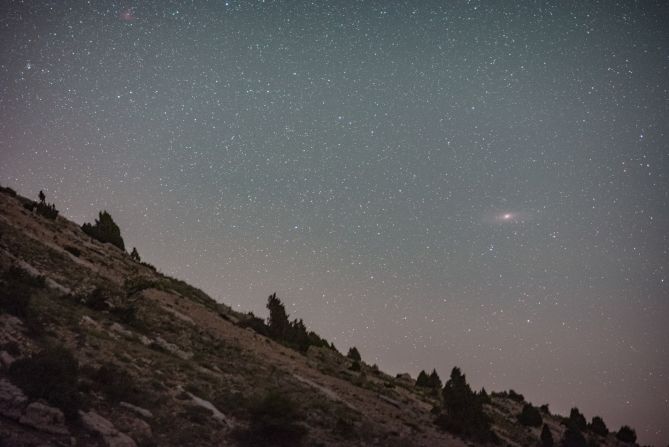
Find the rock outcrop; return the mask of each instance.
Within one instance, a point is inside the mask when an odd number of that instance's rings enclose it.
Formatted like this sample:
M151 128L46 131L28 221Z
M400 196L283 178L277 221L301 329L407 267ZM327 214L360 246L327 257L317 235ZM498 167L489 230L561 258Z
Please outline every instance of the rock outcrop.
M80 411L81 422L85 428L92 432L99 434L103 439L105 443L108 447L137 447L135 441L127 435L121 432L108 420L101 416L93 410L86 412Z

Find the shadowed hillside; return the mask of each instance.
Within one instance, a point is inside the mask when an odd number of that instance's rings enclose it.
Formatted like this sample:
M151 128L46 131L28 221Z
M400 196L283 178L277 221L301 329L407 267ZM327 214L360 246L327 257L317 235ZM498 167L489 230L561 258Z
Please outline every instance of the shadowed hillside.
M269 320L235 312L194 287L161 273L142 261L136 249L126 254L121 233L110 214L102 212L95 224L80 226L60 216L55 205L22 198L7 187L0 192L0 446L76 445L81 446L299 446L463 446L468 445L533 446L613 446L634 444L636 436L629 427L612 434L599 417L589 423L576 409L567 417L551 415L548 406L534 407L515 392L490 393L470 389L465 373L455 367L448 377L422 372L416 380L406 375L393 377L366 363L354 347L345 357L301 320L291 320L278 296L268 297Z

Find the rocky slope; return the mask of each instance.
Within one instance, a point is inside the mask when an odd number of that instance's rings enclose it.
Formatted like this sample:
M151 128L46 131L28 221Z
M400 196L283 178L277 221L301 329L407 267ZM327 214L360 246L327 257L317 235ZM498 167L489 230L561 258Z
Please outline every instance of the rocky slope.
M136 261L113 245L100 243L85 234L78 225L63 218L49 219L26 208L27 200L5 189L0 195L0 282L2 301L0 311L0 446L188 446L273 445L257 433L264 430L273 434L276 445L292 445L300 440L308 446L462 446L470 444L436 427L432 408L439 407L439 394L414 386L413 380L392 377L363 362L359 372L351 369L352 361L331 349L310 347L306 354L290 349L239 324L247 317L213 300L199 290ZM516 422L523 405L522 399L497 394L485 407L501 445L535 446L539 441L541 428L527 428ZM542 416L557 444L565 432L562 418L544 412ZM590 444L613 445L621 444L613 435L602 437L588 433Z

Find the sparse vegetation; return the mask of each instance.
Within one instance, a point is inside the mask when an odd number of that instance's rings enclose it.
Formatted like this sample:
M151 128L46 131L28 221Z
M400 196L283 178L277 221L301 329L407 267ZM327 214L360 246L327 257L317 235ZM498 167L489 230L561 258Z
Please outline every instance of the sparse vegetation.
M44 217L52 220L56 219L59 213L54 204L50 204L45 201L46 197L42 190L39 193L39 203L33 205L33 209L40 215Z
M99 214L99 218L95 220L95 224L84 223L81 228L86 234L103 243L109 243L117 247L122 250L125 250L124 242L119 228L107 211L101 211Z
M246 318L239 322L239 326L243 328L251 328L257 333L264 336L268 337L270 336L268 328L264 321L260 318L255 316L253 313L249 312Z
M136 248L128 256L137 263L113 253L112 247L80 245L83 235L71 231L69 222L28 218L20 207L27 202L35 209L39 202L4 199L15 208L8 216L30 221L30 237L21 242L18 226L0 223L3 247L12 255L0 265L0 312L14 314L23 322L7 317L9 338L0 347L17 361L3 373L33 400L41 399L63 410L70 420L76 419L78 407L94 410L126 432L122 419L141 416L152 428L155 440L136 440L138 445L212 445L232 443L229 429L217 422L212 411L194 403L187 391L210 402L236 423L235 437L241 446L328 445L334 436L343 444L412 445L408 436L419 436L423 445L440 445L446 436L437 432L437 427L464 438L469 446L498 442L493 426L510 445L537 445L538 434L540 447L593 447L615 443L602 419L595 415L589 425L575 407L567 418L551 417L547 404L537 409L513 390L491 394L513 402L491 399L485 389L473 392L460 368L454 368L444 387L436 370L420 372L413 388L408 373L394 378L372 366L365 365L357 348L352 346L345 357L297 318L291 321L282 301L273 293L267 303L271 318L265 321L251 313L244 315L216 302L200 290L184 282L144 268ZM258 359L258 352L266 354L273 344L238 329L247 327L301 353L314 346L305 357L282 350ZM625 425L615 435L621 442L636 443L636 432ZM64 341L82 361L81 369L72 353L65 347L48 348L27 357L55 339ZM170 345L156 342L159 337L193 356L188 361L171 354ZM567 427L561 440L550 428L561 419ZM43 324L42 337L20 328L32 328L34 320ZM77 424L69 424L73 440L82 445ZM56 243L75 257L86 256L86 262L80 262L52 246ZM360 387L358 399L351 399L350 383ZM166 293L140 295L141 291L152 288ZM421 425L427 417L434 418L436 426ZM180 320L181 313L190 317L195 325ZM385 411L376 415L373 409L381 403ZM119 402L128 402L140 408L121 407ZM181 386L185 390L174 399L174 390ZM117 285L118 278L127 278L122 288ZM154 414L149 418L140 412L147 409ZM268 385L282 390L266 392ZM32 265L46 276L35 275ZM299 374L309 384L293 378ZM40 194L40 203L46 204L46 197ZM518 426L517 421L536 430ZM124 329L112 323L123 322ZM13 360L3 356L6 365Z
M17 195L16 191L9 187L6 187L0 186L0 193L3 193L8 195L12 197L16 197Z
M18 360L11 365L9 372L12 381L18 386L29 396L36 399L44 399L51 404L61 409L68 419L75 419L79 405L79 399L77 391L77 383L79 372L78 363L70 351L60 346L46 349L31 357Z
M105 288L101 287L96 287L85 299L86 305L92 309L100 311L109 310L112 306L112 292Z

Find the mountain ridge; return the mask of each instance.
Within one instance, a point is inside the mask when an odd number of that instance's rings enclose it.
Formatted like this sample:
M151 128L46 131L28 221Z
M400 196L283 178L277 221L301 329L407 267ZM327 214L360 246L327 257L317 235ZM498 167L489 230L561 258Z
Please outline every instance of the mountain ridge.
M585 426L574 430L576 436L570 439L571 418L551 415L547 408L540 410L540 426L526 426L517 421L528 405L519 393L492 393L481 406L492 425L495 439L462 438L434 424L445 412L441 389L417 386L414 380L403 375L394 377L321 343L310 344L302 351L291 348L286 341L262 334L264 321L219 303L197 288L163 274L110 243L102 243L84 232L80 226L55 213L55 207L46 207L48 215L40 213L36 203L3 187L0 196L0 265L6 296L0 316L0 440L10 446L55 445L113 446L186 445L318 445L323 446L382 445L386 446L485 445L535 446L541 443L544 423L556 444L580 446L628 445L609 433L602 435ZM54 387L69 386L58 396L36 392L37 362L73 372ZM59 399L75 399L69 403L57 405ZM19 295L26 303L17 304Z

